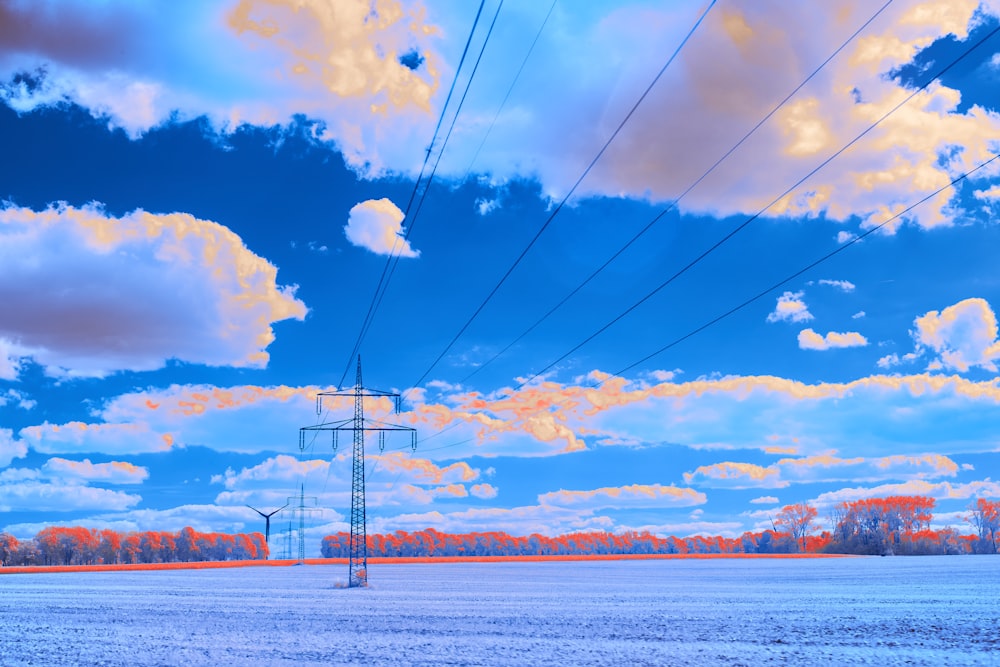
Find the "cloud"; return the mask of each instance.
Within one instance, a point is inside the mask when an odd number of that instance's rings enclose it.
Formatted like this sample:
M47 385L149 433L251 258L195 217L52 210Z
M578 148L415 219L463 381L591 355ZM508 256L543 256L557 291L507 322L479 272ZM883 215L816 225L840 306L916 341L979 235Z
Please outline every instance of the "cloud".
M8 469L0 472L0 512L40 511L45 512L69 512L91 510L124 510L141 502L140 496L119 491L89 486L85 480L71 475L69 479L61 479L59 471L43 468L42 470L26 469Z
M922 479L956 475L960 468L952 459L938 454L908 455L894 455L874 458L858 457L847 459L827 454L795 458L784 458L766 467L750 463L724 462L701 466L692 472L685 472L683 476L686 483L714 487L744 489L749 488L784 488L793 483L837 482L846 480L861 481L875 481L887 479Z
M76 461L55 457L49 459L42 467L43 472L53 478L85 480L84 481L96 481L113 484L138 484L149 478L149 472L147 468L126 462L116 461L94 464L88 459Z
M860 311L852 315L852 319L860 319L865 317L866 315L865 311Z
M771 505L778 504L779 502L778 498L773 496L761 496L748 501L752 504L767 504Z
M925 480L911 480L903 483L882 485L868 488L862 487L846 488L835 491L823 493L809 503L820 509L825 509L842 502L849 502L865 498L884 497L899 495L919 495L931 497L938 500L959 499L967 499L979 497L994 498L1000 497L1000 483L988 479L958 484L947 482L932 483Z
M471 467L465 462L457 462L442 468L427 459L411 457L401 452L389 452L389 453L370 456L385 470L389 472L410 473L410 479L416 483L427 484L443 484L474 481L480 477L480 471Z
M272 322L306 316L306 306L294 297L295 288L276 285L276 267L249 251L238 236L221 225L182 213L160 215L138 210L121 217L107 215L97 204L79 208L59 204L39 212L12 206L0 209L0 301L4 302L5 312L0 334L0 374L16 374L20 358L33 357L52 377L101 376L120 370L157 370L170 359L213 366L264 367L268 360L267 348L274 339Z
M91 424L75 421L60 425L46 423L23 428L19 434L20 439L36 452L52 454L85 453L128 454L161 452L169 450L173 444L173 440L168 435L155 433L145 423L135 423Z
M832 286L844 292L851 292L855 290L856 286L849 281L843 280L820 279L817 284Z
M888 369L898 365L911 362L917 359L919 355L915 353L910 353L904 354L901 358L897 353L893 353L882 357L875 362L879 368Z
M983 298L968 298L940 311L931 311L915 319L912 335L918 346L932 351L938 355L937 362L941 367L965 372L974 367L980 367L995 373L998 369L994 362L1000 355L1000 343L996 316L989 304Z
M979 199L990 201L995 201L1000 199L1000 185L993 185L987 189L974 191L974 196ZM995 59L997 56L995 53Z
M755 464L734 462L722 462L713 464L700 466L693 472L685 472L683 476L686 483L690 484L717 485L729 488L780 488L788 486L790 482L779 479L779 470L773 467L766 468Z
M804 292L794 292L786 291L782 296L778 297L777 304L775 310L767 316L767 322L787 321L792 322L802 322L814 319L807 306L802 299Z
M817 333L810 328L800 331L798 338L799 348L822 351L837 348L859 347L868 346L868 340L858 332L829 332L824 336Z
M419 251L415 251L403 237L402 221L404 217L403 212L389 199L384 198L377 200L368 200L357 204L351 209L347 225L344 226L345 235L353 245L367 249L376 254L383 255L396 255L404 257L419 257Z
M5 394L0 394L0 408L13 402L20 408L26 410L31 410L37 405L36 401L31 399L23 392L13 389L8 389ZM3 355L0 352L0 358ZM2 358L0 359L0 363L2 363Z
M529 535L533 533L552 536L575 532L593 530L610 530L615 524L609 517L594 515L578 509L547 505L533 505L508 508L473 508L451 512L432 511L415 513L405 513L390 517L376 517L369 520L369 531L383 533L399 530L421 530L431 527L443 532L456 533L501 531L513 535Z
M0 468L9 466L15 458L23 458L27 453L27 444L22 440L15 440L11 429L0 428Z
M539 495L538 500L541 505L593 510L607 508L664 507L685 507L703 504L708 501L705 494L691 489L657 484L649 485L634 484L620 487L604 487L592 490L580 491L560 490Z
M267 127L289 123L297 113L319 122L316 133L336 143L351 166L379 174L384 168L378 152L379 143L411 145L429 135L431 97L438 88L443 64L432 45L439 31L425 21L421 9L386 0L373 9L368 0L346 0L332 4L318 0L241 0L237 2L172 3L168 8L129 3L103 3L99 8L83 0L67 0L57 13L40 4L3 3L0 25L10 26L0 46L0 99L21 112L71 101L135 137L158 125L205 116L217 131L232 131L243 123ZM400 62L401 55L418 52L424 64L414 70ZM13 76L25 72L35 73L27 81ZM414 115L409 123L399 120Z
M447 3L408 4L385 0L372 12L368 1L277 0L154 5L66 0L57 13L38 3L4 3L1 25L9 27L0 43L0 78L4 102L20 112L72 101L135 137L158 124L206 116L214 128L228 132L243 123L264 126L286 124L298 113L311 120L317 138L334 142L350 166L371 178L393 173L416 174L446 93L440 83L452 79L470 19ZM576 193L672 200L700 175L873 13L869 4L806 6L747 1L714 8ZM539 180L547 196L566 194L650 79L649 55L658 63L678 43L703 7L689 4L618 4L554 13L511 100L499 115L496 95L471 95L438 170L439 178L463 179L471 166L497 183L527 177ZM894 3L712 175L682 201L685 210L720 215L754 212L882 116L910 92L893 72L940 37L966 38L979 8L978 0L909 0ZM936 82L770 211L775 215L819 216L845 221L857 215L869 227L942 186L945 192L909 215L922 228L950 223L954 210L952 178L988 156L1000 124L1000 116L975 105L959 113L960 93ZM520 58L485 58L475 83L480 90L504 90ZM531 34L541 23L546 7L530 3L504 11L511 35ZM497 53L521 53L524 44L500 41ZM416 70L403 63L408 53L418 53ZM995 16L997 8L984 4L981 13Z
M481 483L472 486L469 491L472 496L483 499L488 499L495 498L498 494L498 489L494 486L488 483Z
M16 345L11 341L0 338L0 380L6 380L10 381L17 380L20 372L22 353Z

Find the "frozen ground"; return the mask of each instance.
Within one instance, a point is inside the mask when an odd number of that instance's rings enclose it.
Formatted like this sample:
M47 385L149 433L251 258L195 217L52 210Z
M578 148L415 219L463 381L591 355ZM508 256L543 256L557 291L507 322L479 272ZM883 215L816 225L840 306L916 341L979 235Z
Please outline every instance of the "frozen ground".
M371 589L336 589L346 578L346 566L259 567L218 570L0 575L0 665L669 665L1000 665L1000 557L961 556L794 560L711 560L375 565L369 568Z

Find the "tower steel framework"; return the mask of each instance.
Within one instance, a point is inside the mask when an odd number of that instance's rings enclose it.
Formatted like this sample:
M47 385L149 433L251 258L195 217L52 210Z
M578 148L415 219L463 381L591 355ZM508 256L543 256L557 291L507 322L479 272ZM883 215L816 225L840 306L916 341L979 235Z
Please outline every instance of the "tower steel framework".
M379 451L384 451L386 432L395 431L409 432L411 436L411 448L416 450L416 428L387 423L373 419L366 419L364 415L364 398L383 398L393 400L396 414L400 412L400 394L365 388L362 382L362 371L360 354L357 360L356 385L351 389L317 393L316 414L322 414L324 397L354 397L354 413L353 418L300 428L299 445L301 451L306 447L306 434L310 432L331 431L333 451L337 449L339 431L353 431L352 463L351 523L349 549L349 587L367 587L367 552L366 529L365 478L365 431L379 432Z

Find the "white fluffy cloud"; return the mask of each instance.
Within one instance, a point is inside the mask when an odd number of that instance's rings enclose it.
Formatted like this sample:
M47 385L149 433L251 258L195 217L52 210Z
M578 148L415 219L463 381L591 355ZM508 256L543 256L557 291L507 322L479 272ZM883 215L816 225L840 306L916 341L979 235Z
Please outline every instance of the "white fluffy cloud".
M912 334L919 348L926 348L937 355L937 360L931 363L933 368L944 368L966 372L972 367L979 367L997 373L997 366L994 362L1000 355L1000 343L996 316L989 304L982 298L968 298L940 311L931 311L915 320Z
M75 474L64 475L57 463L54 468L44 467L40 470L30 469L8 469L0 472L0 511L40 511L63 512L86 510L124 510L137 504L141 500L140 496L119 491L89 486L85 477Z
M172 118L208 117L216 128L287 123L296 113L318 122L316 137L334 141L352 167L369 176L417 172L450 81L472 19L462 3L383 0L373 7L368 1L252 0L157 4L66 0L56 13L43 3L4 3L0 23L9 27L0 43L2 98L14 109L25 111L70 100L135 136ZM497 183L516 178L537 178L549 196L566 193L703 9L698 4L633 2L556 9L506 107L496 116L503 94L519 66L525 42L545 17L546 3L507 4L438 171L443 177L463 178L471 166ZM667 201L678 195L874 13L872 4L859 1L792 5L778 0L744 0L715 7L577 192ZM897 0L727 161L681 202L687 210L719 214L755 212L910 94L890 73L941 36L966 37L980 0ZM952 177L988 157L1000 127L1000 115L975 106L959 114L960 92L935 83L773 209L772 214L817 215L845 221L856 215L869 227L942 186L945 192L909 215L926 228L951 222ZM44 71L35 81L15 80L16 73ZM996 3L986 2L980 11L997 15Z
M809 328L800 331L798 338L798 344L801 349L815 350L822 351L836 348L863 347L868 345L867 339L858 332L829 332L824 336Z
M276 285L276 267L250 252L236 234L219 224L181 213L158 215L138 210L121 217L109 215L96 205L79 208L62 205L39 211L9 206L0 211L0 298L5 312L0 331L0 373L8 376L18 368L11 358L31 357L54 376L102 376L119 370L155 370L171 359L216 366L265 366L269 358L266 349L274 339L271 323L288 318L304 319L306 306L294 297L295 288Z
M692 489L657 484L649 485L634 484L620 487L606 487L590 490L579 491L571 490L561 490L540 495L537 500L544 506L550 506L593 510L608 508L626 508L649 507L659 508L672 507L685 507L704 504L707 500L705 494Z
M70 460L58 457L52 457L42 466L42 471L51 477L67 480L79 480L112 484L140 484L149 477L148 469L128 462L116 461L94 464L88 458L81 461Z
M873 487L859 487L847 488L821 494L810 502L819 509L825 510L841 502L848 502L864 498L913 495L929 496L938 500L955 499L967 499L979 497L992 498L1000 497L1000 483L988 479L957 484L946 482L931 482L923 480L913 480L896 484L886 484Z
M769 322L787 321L794 322L802 322L812 320L813 316L808 310L808 308L803 299L804 291L794 292L786 291L782 296L778 297L775 310L768 315L767 320Z
M872 458L860 456L848 459L827 454L795 458L784 458L766 467L755 464L729 461L700 466L693 471L683 473L685 482L711 487L732 488L784 488L793 483L807 483L841 481L871 481L924 479L942 477L955 477L960 467L949 457L936 454L925 454L912 456L898 455Z
M319 131L336 142L352 166L381 171L377 147L380 141L411 143L414 128L426 142L430 101L439 84L439 55L429 47L438 32L424 20L420 6L385 0L374 6L366 0L344 0L332 3L315 0L226 0L158 5L124 2L91 3L84 0L65 0L57 10L39 3L4 3L0 9L0 25L9 27L0 43L0 80L11 82L15 73L45 71L40 81L7 83L0 97L18 111L70 100L134 136L170 121L173 113L183 120L204 116L219 130L231 130L244 123L266 126L288 123L296 113L325 123ZM399 62L409 52L424 63L415 70ZM416 123L398 123L399 115L419 113Z
M834 287L845 292L852 292L856 289L856 285L846 280L820 279L817 284Z
M22 440L15 440L11 429L0 428L0 468L8 466L16 458L23 458L27 453L27 444Z
M401 224L405 214L389 199L383 198L376 200L367 200L356 205L351 209L348 221L344 228L345 236L353 245L367 249L376 254L385 255L396 255L404 257L419 257L419 251L415 251L403 237L403 230Z

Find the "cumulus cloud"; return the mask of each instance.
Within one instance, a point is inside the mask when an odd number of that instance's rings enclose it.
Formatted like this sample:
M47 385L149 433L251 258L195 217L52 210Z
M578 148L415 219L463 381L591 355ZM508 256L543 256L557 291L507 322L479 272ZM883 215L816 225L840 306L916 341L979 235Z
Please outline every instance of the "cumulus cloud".
M35 3L3 3L0 22L6 29L0 44L0 98L19 112L71 101L135 137L174 118L186 120L203 116L219 131L230 131L242 124L270 126L288 123L298 113L320 122L316 132L336 143L352 167L376 173L383 169L378 150L379 142L415 144L415 130L426 142L431 97L438 88L440 55L431 48L438 30L426 22L420 8L389 0L374 7L366 0L346 0L332 4L318 0L223 0L156 7L132 3L103 3L98 7L82 0L68 0L56 11ZM401 62L402 55L417 53L423 64L415 70ZM405 115L417 116L410 123L398 122ZM26 79L15 74L33 73Z
M488 483L479 483L481 484L476 484L470 487L469 491L472 496L483 499L488 499L495 498L498 494L498 489L494 486Z
M767 316L767 322L787 321L792 322L802 322L812 320L813 318L812 314L808 311L808 307L802 299L804 292L794 292L786 291L783 295L778 298L775 310Z
M915 320L912 335L918 346L931 351L937 355L936 364L940 367L966 372L973 367L980 367L992 372L997 372L997 366L994 362L1000 355L1000 343L996 316L988 302L981 298L968 298L940 311L931 311Z
M436 511L405 513L390 517L376 517L369 521L370 531L384 533L399 530L423 530L431 526L438 531L456 533L502 531L514 535L528 535L535 533L552 536L575 532L593 530L610 530L614 525L614 521L608 517L594 514L584 510L547 505L532 505L509 508L473 508L449 512Z
M798 338L798 344L801 349L817 350L822 351L837 348L859 347L868 346L868 340L858 332L829 332L824 336L810 328L800 331Z
M0 329L0 373L9 376L17 371L17 359L31 357L52 376L103 376L119 370L156 370L172 359L215 366L265 366L269 358L266 349L274 339L271 323L289 318L304 319L307 307L294 296L295 288L276 285L277 268L248 250L236 234L219 224L181 213L158 215L139 210L118 218L93 205L77 208L60 204L39 212L12 206L0 209L0 297L5 313Z
M781 480L779 470L773 467L765 467L754 464L735 462L722 462L713 464L700 466L692 472L685 472L683 476L686 483L691 484L716 485L731 488L781 488L789 485L789 481Z
M8 389L6 393L0 394L0 407L13 404L22 409L27 410L33 409L37 403L35 400L29 398L28 395L15 389Z
M752 504L778 504L779 500L777 497L771 496L761 496L748 501Z
M1000 497L1000 482L994 482L988 478L984 480L955 484L948 482L931 482L924 480L913 480L896 484L886 484L873 487L858 487L846 488L821 494L810 502L818 508L825 509L842 502L849 502L865 498L914 495L928 496L938 500L955 499L967 499L979 497L993 498Z
M71 101L135 136L172 119L207 117L216 129L229 130L243 123L272 127L301 114L312 121L317 138L334 141L352 167L370 177L392 172L415 175L445 95L439 82L450 80L461 53L469 18L449 3L379 2L374 11L367 0L327 3L316 0L250 0L154 5L67 0L56 13L39 3L4 3L1 24L7 28L0 43L1 98L18 112ZM578 195L632 196L666 202L679 194L872 14L868 2L829 3L818 6L744 0L715 8L581 186ZM552 197L568 191L650 79L650 58L661 62L681 39L702 7L685 3L616 3L554 14L516 91L498 117L496 95L471 95L437 173L442 177L463 178L471 165L496 182L533 176ZM910 93L892 73L937 39L950 35L962 41L977 18L978 0L905 0L896 2L681 204L689 210L720 215L754 212L900 102ZM819 215L873 225L942 186L943 193L909 215L925 228L950 223L954 209L952 178L987 157L1000 125L1000 116L975 105L959 113L960 93L936 82L770 211L776 215ZM480 90L503 90L514 74L518 58L486 58L476 77ZM511 35L531 34L544 18L545 6L529 2L504 12ZM501 43L498 53L521 52L523 43ZM980 11L995 16L996 7L986 4Z
M405 214L392 202L386 198L376 200L367 200L356 205L351 209L347 225L344 228L345 235L353 245L367 249L376 254L385 255L396 255L404 257L419 257L419 252L412 249L408 241L403 238L403 230L401 224Z
M834 287L845 292L853 292L856 288L855 284L851 283L850 281L844 280L820 279L817 284Z
M0 471L0 511L8 512L23 511L38 511L65 512L85 510L123 510L131 507L142 501L140 496L119 491L90 486L85 475L74 474L72 470L67 475L57 462L53 467L45 466L41 469L9 469Z
M541 494L538 498L539 503L546 506L554 506L570 508L585 508L590 510L608 508L659 507L685 507L703 504L708 501L705 494L692 489L657 484L649 485L634 484L620 487L606 487L584 491L562 490Z
M43 465L42 471L51 477L67 480L75 480L95 481L112 484L140 484L149 477L148 469L128 462L116 461L94 464L88 458L81 461L70 460L58 457L52 457Z
M24 440L14 439L12 429L0 428L0 468L9 466L15 458L23 458L27 453L27 445Z
M922 479L956 475L960 468L951 458L937 454L902 455L868 458L860 456L848 459L827 454L793 458L784 458L766 467L750 463L724 462L701 466L692 472L684 472L685 482L711 487L738 488L784 488L793 483L835 482L848 480L859 481L875 481L889 479Z
M40 425L25 427L19 433L20 440L37 452L54 454L77 453L102 453L113 454L162 452L170 449L173 445L173 439L167 434L156 433L145 423L87 423L75 421L60 425L45 423Z
M915 353L908 353L901 356L896 353L892 353L892 354L884 356L878 359L876 363L879 368L888 369L896 366L915 361L919 355Z

